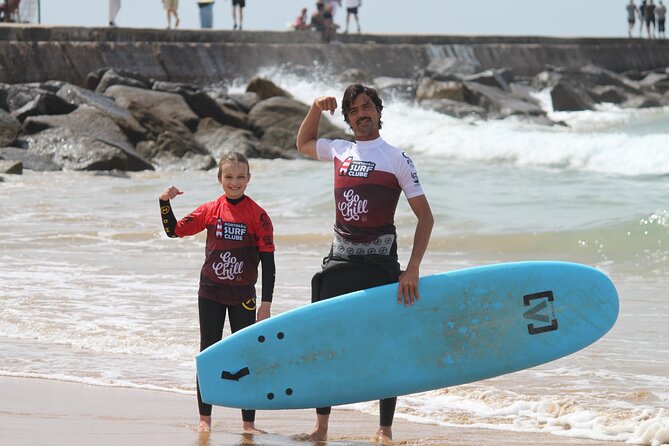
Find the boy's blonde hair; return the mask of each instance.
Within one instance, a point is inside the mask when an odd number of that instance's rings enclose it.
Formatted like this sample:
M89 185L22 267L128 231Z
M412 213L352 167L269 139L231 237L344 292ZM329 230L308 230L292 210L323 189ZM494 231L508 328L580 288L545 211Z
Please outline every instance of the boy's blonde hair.
M222 171L222 165L229 163L241 163L246 165L248 173L250 173L250 165L247 157L243 154L239 152L233 151L229 151L222 155L218 165L218 178L220 179Z

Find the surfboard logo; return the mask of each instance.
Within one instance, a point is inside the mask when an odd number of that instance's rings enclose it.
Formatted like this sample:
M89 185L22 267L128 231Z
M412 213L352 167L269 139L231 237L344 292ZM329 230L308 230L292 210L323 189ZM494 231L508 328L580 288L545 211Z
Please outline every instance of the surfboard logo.
M554 297L552 291L544 291L523 296L524 307L528 307L533 304L532 307L523 313L523 318L544 324L537 327L534 322L527 325L528 333L532 335L558 330L558 323L556 316L554 305Z

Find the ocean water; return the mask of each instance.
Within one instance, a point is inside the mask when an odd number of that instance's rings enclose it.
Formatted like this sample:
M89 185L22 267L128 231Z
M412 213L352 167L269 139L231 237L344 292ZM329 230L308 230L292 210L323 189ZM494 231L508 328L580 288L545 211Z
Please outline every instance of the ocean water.
M669 443L669 342L665 319L669 311L669 143L669 109L622 110L609 105L594 112L549 113L570 126L544 127L517 120L482 122L454 119L387 97L382 134L387 141L412 153L436 220L431 243L420 272L424 275L488 263L523 260L559 260L579 262L599 268L612 278L621 296L621 314L614 328L601 340L576 354L535 368L471 384L400 397L397 416L422 423L516 431L656 446ZM173 240L162 234L157 196L172 183L186 192L173 202L178 218L221 192L214 172L149 172L124 175L73 172L25 173L21 176L6 176L0 190L0 375L71 381L97 385L133 387L194 394L194 357L198 349L196 290L204 247L204 236ZM309 303L309 277L317 271L330 243L334 215L330 164L304 160L252 160L252 178L247 193L267 209L276 227L277 283L272 313L277 314ZM342 87L331 82L307 81L272 69L264 74L308 104L317 94L341 95ZM401 264L406 265L415 220L403 199L397 215ZM348 409L376 413L376 402L348 405ZM546 94L538 95L550 111Z

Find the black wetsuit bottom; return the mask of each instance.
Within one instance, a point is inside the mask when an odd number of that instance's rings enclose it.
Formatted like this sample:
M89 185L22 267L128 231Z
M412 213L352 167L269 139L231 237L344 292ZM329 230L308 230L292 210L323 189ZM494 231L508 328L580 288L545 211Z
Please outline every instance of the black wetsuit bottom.
M205 298L199 297L198 300L200 333L200 352L222 339L224 325L226 317L226 312L229 314L230 326L233 333L254 323L256 315L255 312L255 304L246 306L253 309L247 309L243 304L231 305L227 305ZM203 402L200 394L199 385L196 378L197 397L199 414L203 416L211 416L212 410L212 406ZM242 410L242 419L246 422L255 422L255 410Z
M362 257L347 261L340 259L325 259L323 271L316 274L312 280L312 303L351 292L397 282L400 274L399 264L391 259L375 256L376 261L369 261L368 258ZM396 396L380 400L380 426L388 427L392 426L397 400ZM330 415L331 407L316 408L317 415Z

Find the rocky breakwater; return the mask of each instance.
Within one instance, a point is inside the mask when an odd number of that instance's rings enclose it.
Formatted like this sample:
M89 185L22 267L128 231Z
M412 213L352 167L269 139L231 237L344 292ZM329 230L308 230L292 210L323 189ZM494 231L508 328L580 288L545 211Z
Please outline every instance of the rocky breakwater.
M18 165L31 170L109 170L132 171L159 169L212 169L223 152L236 149L250 157L271 158L292 158L296 156L295 141L297 129L308 109L307 105L293 99L290 94L268 81L257 78L250 81L244 93L230 95L224 86L212 85L201 87L190 84L159 81L147 78L136 72L103 69L89 75L87 88L57 81L26 84L0 85L0 154L5 170L20 172ZM322 123L320 131L329 137L346 138L345 132L325 119Z
M20 173L23 168L34 170L106 170L135 171L151 169L212 169L223 152L236 149L253 158L294 158L296 133L309 106L292 98L290 94L266 79L254 78L249 81L245 92L232 94L221 84L202 85L155 80L129 70L104 68L88 74L85 88L62 81L49 81L38 83L0 84L0 171ZM552 111L595 110L601 103L611 103L628 108L669 106L669 68L619 73L591 65L580 68L548 67L534 76L516 75L511 67L481 70L478 64L452 58L431 63L405 77L374 76L353 67L336 74L329 70L316 73L326 82L343 86L353 82L362 82L376 87L384 98L392 97L474 123L481 120L514 118L527 120L539 125L554 125L546 106L537 100L538 93L550 91ZM320 135L332 138L351 138L349 134L325 118L321 123ZM314 67L285 63L281 69L304 79L315 74Z

